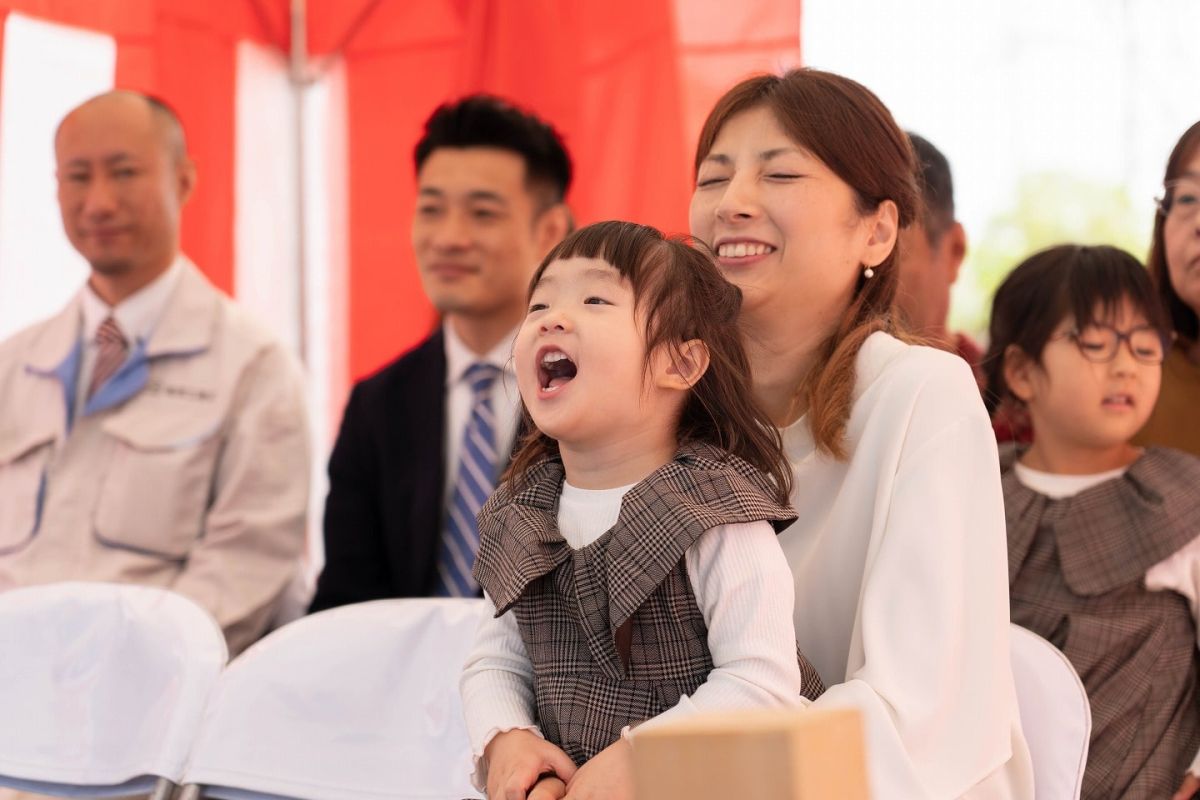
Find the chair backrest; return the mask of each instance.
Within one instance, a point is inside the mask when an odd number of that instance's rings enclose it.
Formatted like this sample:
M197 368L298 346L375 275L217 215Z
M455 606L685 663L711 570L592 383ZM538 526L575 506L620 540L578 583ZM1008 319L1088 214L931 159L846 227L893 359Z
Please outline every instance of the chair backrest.
M1022 727L1032 759L1035 783L1035 797L1039 800L1074 800L1079 797L1087 758L1091 726L1091 711L1086 692L1074 668L1064 654L1040 636L1013 623L1010 636L1011 658Z
M207 701L227 660L226 644L218 625L207 612L188 599L166 589L103 583L64 582L0 592L0 765L0 784L42 793L105 796L148 791L160 777L179 782Z
M471 757L457 684L484 606L480 599L397 599L345 606L309 616L276 630L233 661L219 683L185 775L186 784L199 784L208 798L284 797L305 800L375 800L409 798L460 798L479 795L470 786Z

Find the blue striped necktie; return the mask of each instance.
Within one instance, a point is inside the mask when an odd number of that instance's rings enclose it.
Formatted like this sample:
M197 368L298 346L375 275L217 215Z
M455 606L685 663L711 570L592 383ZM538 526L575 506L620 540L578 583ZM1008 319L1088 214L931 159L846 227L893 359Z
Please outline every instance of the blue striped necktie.
M470 383L473 398L471 411L460 448L457 474L439 551L437 580L435 593L439 596L475 596L478 592L478 586L471 573L479 547L476 515L493 490L498 466L495 435L495 419L491 403L490 390L501 370L488 363L474 363L466 371L463 378Z

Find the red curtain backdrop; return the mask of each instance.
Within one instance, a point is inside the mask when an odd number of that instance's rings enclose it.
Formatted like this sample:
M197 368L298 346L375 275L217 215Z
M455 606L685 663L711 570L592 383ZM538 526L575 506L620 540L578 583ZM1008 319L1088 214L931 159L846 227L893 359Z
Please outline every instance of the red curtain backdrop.
M238 41L247 39L286 48L286 3L278 3L274 17L263 12L261 4L237 0L194 2L187 0L9 0L0 3L0 11L16 11L49 21L85 28L113 36L117 47L116 86L150 92L167 100L179 113L189 137L189 145L198 163L200 179L182 219L183 248L218 286L232 292L234 271L233 223L236 207L234 192L234 109L235 49Z
M682 80L686 150L689 166L693 160L695 143L704 120L718 98L735 83L748 75L765 72L781 72L800 65L800 34L801 0L740 0L736 3L710 2L703 0L675 0L679 57L678 67Z
M501 94L551 120L564 134L576 167L576 184L568 199L580 224L611 218L634 219L674 232L686 231L692 152L700 123L717 96L745 74L795 65L799 56L800 0L595 0L308 0L308 47L314 62L344 56L347 76L349 193L349 372L358 379L417 342L437 322L419 287L408 236L415 196L411 154L426 117L437 104L478 90ZM237 42L245 39L289 49L289 2L281 0L0 0L0 22L9 10L109 34L117 41L117 86L152 91L178 108L199 166L200 182L183 218L183 247L217 284L228 291L234 286L234 119Z
M443 0L418 4L379 3L344 47L348 81L350 190L350 371L356 377L374 369L423 337L436 322L417 281L408 232L414 202L412 152L426 118L438 103L479 90L506 96L553 122L564 135L576 168L576 185L568 200L581 224L605 218L632 218L675 231L685 230L689 186L685 155L679 148L684 137L671 6L664 0L615 0L605 3L563 3L552 0L519 0L466 3ZM346 40L321 18L314 17L314 51ZM364 17L339 6L338 21L347 26Z
M559 0L430 0L420 3L361 0L312 6L309 47L315 53L339 51L346 57L349 107L350 219L350 372L355 379L375 369L426 335L437 320L421 292L407 233L415 199L411 154L426 117L438 103L480 90L506 96L552 121L563 133L576 165L576 184L568 199L580 224L611 218L635 219L674 232L686 231L694 142L704 116L720 94L744 75L795 65L799 59L800 0L743 0L736 5L712 0L609 0L605 2L563 2Z

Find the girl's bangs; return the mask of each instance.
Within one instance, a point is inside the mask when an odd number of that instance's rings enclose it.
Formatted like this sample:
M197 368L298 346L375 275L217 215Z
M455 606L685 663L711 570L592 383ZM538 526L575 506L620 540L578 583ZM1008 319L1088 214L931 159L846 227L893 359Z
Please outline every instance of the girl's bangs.
M1076 258L1068 275L1065 287L1068 299L1068 310L1073 316L1077 326L1081 327L1091 324L1113 325L1124 303L1128 303L1134 312L1141 314L1150 325L1166 334L1168 327L1148 274L1136 259L1120 251L1099 251L1089 248L1091 258Z

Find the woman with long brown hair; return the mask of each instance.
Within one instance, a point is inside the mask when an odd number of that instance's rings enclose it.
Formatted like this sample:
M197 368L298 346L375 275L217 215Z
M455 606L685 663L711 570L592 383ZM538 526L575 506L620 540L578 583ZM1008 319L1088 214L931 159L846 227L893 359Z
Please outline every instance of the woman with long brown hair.
M899 229L909 224L918 212L913 159L907 139L877 97L853 80L810 69L752 78L737 85L718 102L703 127L696 155L696 185L691 207L691 233L711 246L726 277L743 290L742 324L751 361L754 394L781 432L794 474L792 500L800 518L779 537L794 575L797 641L830 688L813 706L854 706L864 713L873 796L880 798L1032 797L1032 774L1020 726L1010 664L1005 526L996 448L988 419L967 363L939 350L906 344L894 335L891 309L896 290L895 249Z
M1196 412L1200 404L1200 246L1200 124L1198 120L1181 136L1169 157L1164 178L1163 196L1158 205L1148 266L1162 302L1170 315L1175 341L1163 365L1162 386L1158 402L1150 419L1135 441L1140 444L1171 446L1200 456L1200 426L1196 421Z

